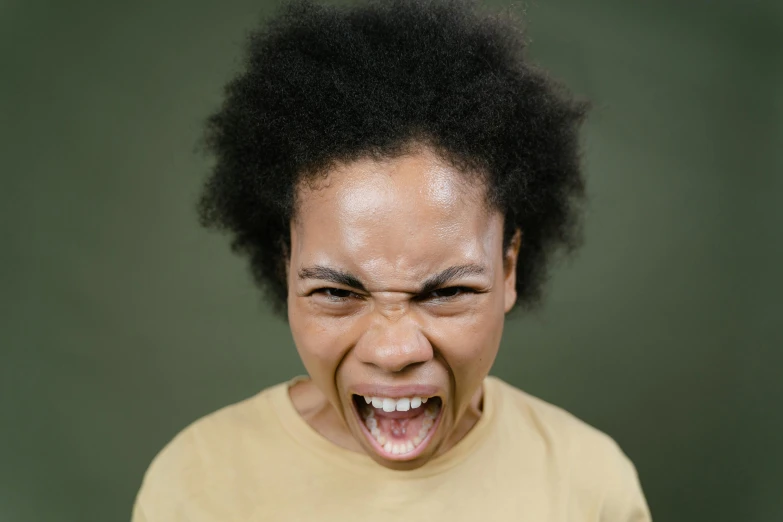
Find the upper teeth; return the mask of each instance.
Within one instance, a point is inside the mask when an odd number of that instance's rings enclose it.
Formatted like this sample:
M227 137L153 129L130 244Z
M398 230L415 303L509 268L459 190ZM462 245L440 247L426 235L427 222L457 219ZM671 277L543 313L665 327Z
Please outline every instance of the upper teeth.
M363 396L367 404L372 404L374 408L382 409L386 412L399 411L407 411L411 409L419 408L422 404L427 402L428 398L419 396L398 398L398 399L373 396Z

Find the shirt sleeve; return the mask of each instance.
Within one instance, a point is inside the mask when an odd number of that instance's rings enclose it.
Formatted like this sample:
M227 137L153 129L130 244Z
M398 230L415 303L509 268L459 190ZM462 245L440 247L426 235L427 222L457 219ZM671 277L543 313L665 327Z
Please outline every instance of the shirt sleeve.
M641 487L637 472L633 464L624 453L620 452L617 469L605 495L601 511L600 522L652 522L652 517Z

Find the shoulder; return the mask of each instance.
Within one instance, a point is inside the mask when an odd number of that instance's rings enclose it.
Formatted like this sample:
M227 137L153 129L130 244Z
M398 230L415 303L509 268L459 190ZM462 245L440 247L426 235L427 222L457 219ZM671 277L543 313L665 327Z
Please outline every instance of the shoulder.
M650 521L648 508L643 495L635 466L613 438L562 408L532 395L498 379L494 378L501 391L504 412L523 425L516 427L529 433L538 447L556 470L557 475L567 484L572 500L593 505L601 514L601 521Z
M253 396L215 411L196 420L177 434L154 458L147 472L147 477L170 470L192 469L215 463L218 455L228 456L250 443L255 446L262 438L274 436L278 428L273 422L274 412L268 396L278 390L281 384L261 391Z
M206 494L212 495L225 484L236 483L243 472L242 462L263 460L266 453L274 451L276 442L285 439L284 431L277 419L270 396L278 392L287 384L283 383L266 389L249 398L222 408L195 421L178 433L154 458L145 473L136 500L134 520L144 520L142 513L146 511L166 512L187 500Z
M502 400L503 414L525 425L522 429L531 434L550 450L571 457L569 461L573 462L573 457L613 461L624 456L616 443L611 437L562 408L519 389L497 378L491 378L499 389Z

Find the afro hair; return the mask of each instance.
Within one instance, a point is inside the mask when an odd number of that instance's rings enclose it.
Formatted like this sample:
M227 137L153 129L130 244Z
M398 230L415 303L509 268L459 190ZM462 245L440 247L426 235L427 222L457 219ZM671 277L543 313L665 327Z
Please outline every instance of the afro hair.
M370 0L354 5L323 5L310 0L285 1L275 16L249 34L243 69L226 85L223 105L208 119L203 144L216 161L198 201L199 220L202 226L230 232L232 251L249 257L253 278L271 300L276 312L286 319L287 296L286 265L290 242L290 221L294 213L296 188L303 182L327 175L332 166L366 157L378 159L399 157L417 144L426 144L462 172L480 174L487 189L487 203L504 214L504 250L518 227L523 233L517 268L517 305L528 309L539 303L553 254L560 250L570 253L581 243L581 209L585 191L580 162L579 129L589 105L577 100L526 59L524 33L513 15L481 14L472 0Z

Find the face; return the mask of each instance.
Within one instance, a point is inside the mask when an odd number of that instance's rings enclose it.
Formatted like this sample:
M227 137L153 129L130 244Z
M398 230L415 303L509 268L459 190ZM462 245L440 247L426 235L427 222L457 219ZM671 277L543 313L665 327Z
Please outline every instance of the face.
M424 147L416 153L379 163L368 159L335 168L323 183L298 189L296 215L291 224L291 249L288 261L288 314L295 344L314 385L325 396L329 412L347 436L382 465L396 469L416 468L454 445L476 420L475 405L500 344L505 314L515 304L515 271L519 234L505 253L502 246L503 215L487 209L483 185L471 182Z

